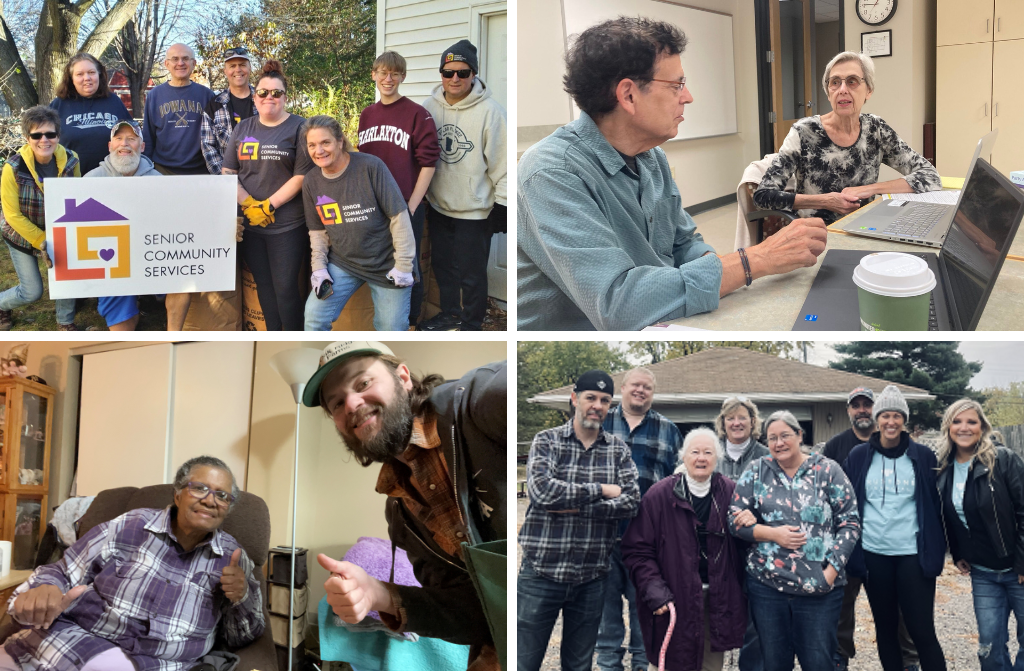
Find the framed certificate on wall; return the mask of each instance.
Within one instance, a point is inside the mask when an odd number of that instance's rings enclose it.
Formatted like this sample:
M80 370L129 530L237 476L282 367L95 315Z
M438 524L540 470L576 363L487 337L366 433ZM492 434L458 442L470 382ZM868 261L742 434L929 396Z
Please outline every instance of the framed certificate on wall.
M861 33L861 51L872 58L892 56L892 29Z

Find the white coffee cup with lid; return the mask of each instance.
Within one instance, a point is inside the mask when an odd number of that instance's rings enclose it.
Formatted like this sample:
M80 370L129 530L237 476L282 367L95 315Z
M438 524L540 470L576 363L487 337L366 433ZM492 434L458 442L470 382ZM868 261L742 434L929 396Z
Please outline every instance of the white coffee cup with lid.
M882 330L886 331L911 330L928 330L930 295L936 284L935 275L924 259L914 255L898 252L881 252L865 255L854 270L853 279L858 288L858 300L862 330Z

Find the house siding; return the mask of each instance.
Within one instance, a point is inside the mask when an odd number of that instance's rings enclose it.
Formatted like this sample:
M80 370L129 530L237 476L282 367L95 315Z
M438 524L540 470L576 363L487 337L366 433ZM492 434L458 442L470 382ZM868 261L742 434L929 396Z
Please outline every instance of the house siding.
M431 92L440 82L438 71L441 53L454 43L462 39L470 39L470 8L472 3L467 0L389 0L378 5L378 53L388 50L397 51L407 59L407 76L402 85L402 94L419 103L430 96Z
M814 415L813 422L814 432L813 441L805 441L810 445L824 442L851 427L845 404L840 402L834 403L819 403L814 405ZM830 413L832 417L832 423L828 423L827 418Z

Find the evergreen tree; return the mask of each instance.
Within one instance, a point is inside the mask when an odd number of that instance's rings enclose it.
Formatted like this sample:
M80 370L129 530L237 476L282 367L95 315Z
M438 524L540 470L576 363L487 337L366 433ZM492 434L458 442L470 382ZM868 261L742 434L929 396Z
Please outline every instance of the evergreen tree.
M835 351L845 358L829 363L831 368L884 379L891 382L922 388L936 396L935 400L909 403L911 412L908 428L915 426L931 429L939 428L943 412L954 401L967 396L983 403L984 394L970 388L970 379L982 369L981 362L968 362L958 351L959 342L940 341L932 342L892 341L855 341L834 346Z

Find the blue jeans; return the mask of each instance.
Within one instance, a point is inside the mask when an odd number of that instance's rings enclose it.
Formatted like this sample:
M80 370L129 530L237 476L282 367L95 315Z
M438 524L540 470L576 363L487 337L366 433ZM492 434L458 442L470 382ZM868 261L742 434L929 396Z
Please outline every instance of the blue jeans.
M743 644L739 654L737 664L739 671L764 671L764 665L758 633L755 626L749 598L748 599L748 620L746 629L744 635Z
M337 319L349 299L366 281L353 275L336 265L329 263L327 269L333 281L333 294L322 301L316 297L315 292L311 292L306 302L304 331L331 331L332 322ZM412 287L386 287L368 282L374 307L374 328L378 331L408 331L408 320Z
M524 559L519 573L517 588L517 671L539 671L549 644L551 633L560 611L562 615L562 631L560 657L562 671L590 671L601 618L605 582L604 577L577 585L557 582L541 576Z
M795 656L804 670L826 670L834 667L834 657L837 646L837 627L843 599L843 589L835 589L824 595L789 595L764 585L748 574L747 581L749 602L758 633L766 671L793 671Z
M986 572L972 567L971 573L973 600L979 635L979 658L982 671L1024 671L1024 618L1024 585L1019 585L1017 573L1013 570L1001 573ZM1011 663L1007 647L1009 614L1012 610L1017 621L1017 640L1020 646L1015 663Z
M616 541L610 554L611 571L606 578L603 611L596 647L597 655L596 663L601 671L622 671L624 657L626 650L622 645L625 634L623 615L622 599L625 595L629 610L630 632L628 647L631 657L631 667L646 669L648 665L637 610L635 588L622 561L621 552L621 541Z
M0 293L0 310L11 310L28 305L42 298L43 294L43 281L36 256L21 251L8 244L11 259L20 284ZM58 324L64 325L73 324L75 315L75 299L57 299L56 304L56 315Z

